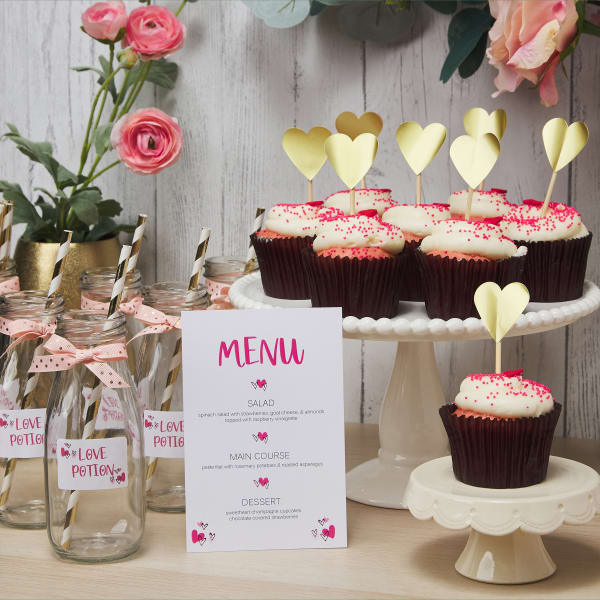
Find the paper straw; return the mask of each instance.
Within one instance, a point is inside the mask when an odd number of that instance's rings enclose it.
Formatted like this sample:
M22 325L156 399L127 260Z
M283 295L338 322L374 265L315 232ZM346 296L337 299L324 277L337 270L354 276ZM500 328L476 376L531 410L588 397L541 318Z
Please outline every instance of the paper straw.
M111 297L107 314L107 318L111 319L117 316L117 311L125 285L128 261L132 250L132 246L123 246L122 248L117 267ZM85 423L81 440L89 439L93 436L98 409L99 409L102 386L98 378L95 378L89 402L85 406ZM61 539L61 546L65 549L69 549L72 537L72 530L75 519L80 494L79 490L71 490L68 501L64 527Z
M251 240L250 240L244 272L248 273L253 270L255 265L256 259L256 254ZM252 229L249 235L256 233L262 228L263 220L264 222L265 209L260 207L256 209L256 214Z
M10 254L10 247L13 217L13 202L5 202L2 207L2 218L0 226L0 261L6 259Z
M64 231L61 240L57 254L45 305L45 310L50 310L59 290L62 278L64 267L65 258L69 249L72 233L72 231ZM5 473L0 491L0 507L4 507L8 501L10 493L14 472L16 465L16 459L12 458L7 461L5 469ZM37 386L39 377L39 373L28 373L25 389L20 405L21 410L28 408L33 394ZM39 338L34 353L34 357L41 355L43 352L43 340Z
M131 245L131 254L128 262L127 273L133 273L136 267L139 253L143 239L144 232L146 224L147 215L143 214L139 214Z
M181 368L181 346L182 348L181 336L179 336L176 342L168 372L166 383L161 400L160 411L169 411L171 405L175 384ZM197 288L200 274L204 260L211 230L207 228L203 228L202 230L194 264L190 278L188 287L188 291L192 291ZM146 475L146 484L145 488L147 493L151 490L153 476L157 466L158 457L150 457L148 464Z

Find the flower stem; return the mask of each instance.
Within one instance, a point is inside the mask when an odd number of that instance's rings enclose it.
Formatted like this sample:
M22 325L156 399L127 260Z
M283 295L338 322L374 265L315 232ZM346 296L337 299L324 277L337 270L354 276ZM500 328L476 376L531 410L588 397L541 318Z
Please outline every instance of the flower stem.
M118 109L120 105L124 94L126 90L128 81L131 73L131 69L128 69L125 78L123 82L121 90L120 90L113 108L109 118L109 122L113 122L117 113Z
M187 0L182 0L181 4L180 5L174 14L176 15L174 16L178 16L184 7L187 2Z
M143 67L140 73L138 80L134 85L131 91L129 96L124 105L118 116L120 118L129 111L140 93L147 76L152 66L152 61L148 61Z
M116 160L92 176L87 179L83 184L80 190L85 189L93 181L107 171L117 165L122 161Z
M108 86L104 91L101 102L97 117L92 130L92 138L94 133L98 127L103 111L108 93ZM113 70L114 54L114 44L110 44L110 65L111 71Z

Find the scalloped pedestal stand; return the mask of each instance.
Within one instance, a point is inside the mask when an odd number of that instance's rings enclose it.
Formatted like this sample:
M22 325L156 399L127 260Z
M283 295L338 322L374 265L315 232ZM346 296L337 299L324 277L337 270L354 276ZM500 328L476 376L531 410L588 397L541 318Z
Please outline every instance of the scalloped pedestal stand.
M411 471L420 464L448 453L447 441L438 412L444 398L434 352L434 341L458 341L490 339L481 321L477 318L444 320L427 318L423 303L402 302L398 315L392 319L380 319L345 317L342 322L344 338L398 342L395 363L381 408L379 424L380 449L377 457L358 466L347 474L347 497L358 502L386 508L406 508L403 498ZM582 298L571 302L548 304L531 303L508 335L517 336L532 334L563 327L592 312L600 307L600 291L596 285L587 280ZM229 295L234 307L242 309L258 309L294 307L310 307L310 301L288 301L268 297L264 293L258 272L237 280L231 287Z
M513 584L533 582L550 577L557 568L544 546L541 536L552 532L564 524L583 524L591 520L600 508L600 476L590 467L568 459L551 457L546 481L533 486L514 489L494 489L473 487L457 481L453 474L451 457L447 456L427 462L415 469L411 475L405 497L409 510L416 518L424 520L432 518L443 527L451 529L471 528L466 546L455 564L456 570L466 577L488 583Z

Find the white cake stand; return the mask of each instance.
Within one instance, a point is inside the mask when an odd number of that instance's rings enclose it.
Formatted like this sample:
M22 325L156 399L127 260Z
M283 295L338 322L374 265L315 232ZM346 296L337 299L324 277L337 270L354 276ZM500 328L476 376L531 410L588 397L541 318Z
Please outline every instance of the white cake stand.
M358 318L350 316L343 319L343 333L346 338L397 342L395 363L380 411L379 427L380 449L377 457L358 466L347 474L347 497L358 502L388 508L406 508L403 499L410 472L418 465L448 453L447 439L438 412L444 398L434 352L434 341L459 341L489 339L489 334L479 318L441 320L427 318L423 302L401 302L398 316L391 319ZM507 336L520 336L547 331L568 325L600 308L600 290L593 282L586 281L583 296L576 301L548 304L530 303ZM264 309L294 307L310 307L310 301L288 301L268 297L264 294L259 273L254 273L235 281L228 294L234 306L241 309Z
M416 518L424 520L432 518L443 527L451 529L471 528L467 543L455 565L456 570L466 577L484 582L506 584L528 583L550 577L556 570L556 566L544 547L541 535L550 533L564 524L584 524L593 518L600 508L600 476L590 467L568 459L551 457L546 481L533 486L514 489L494 489L473 487L457 481L453 475L451 457L447 456L427 462L415 469L410 476L405 498L409 510Z

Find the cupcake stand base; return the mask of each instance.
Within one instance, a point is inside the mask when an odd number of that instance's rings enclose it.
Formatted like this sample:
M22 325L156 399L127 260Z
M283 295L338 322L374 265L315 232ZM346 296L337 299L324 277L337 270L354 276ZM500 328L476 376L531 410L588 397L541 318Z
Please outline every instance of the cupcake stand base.
M469 486L456 480L453 473L451 457L447 456L430 461L416 468L411 475L405 497L409 510L416 518L424 520L433 518L441 526L451 529L464 529L470 527L470 534L465 547L455 564L456 570L465 577L483 582L501 584L514 584L534 582L549 577L556 571L556 567L544 546L541 536L552 532L565 523L574 525L583 524L591 520L600 508L600 475L590 467L568 459L551 457L546 481L533 486L514 489L492 489Z
M347 498L374 506L399 509L405 507L404 494L412 470L423 463L448 453L447 439L437 412L445 400L435 359L434 341L460 341L488 339L489 335L479 318L441 320L428 318L423 303L401 301L398 315L392 319L381 319L345 317L342 322L344 338L397 342L395 363L380 411L379 427L380 449L377 457L358 466L347 474ZM575 301L549 304L530 303L508 335L515 336L534 334L566 326L600 308L600 288L586 280L583 297ZM229 293L233 306L242 309L260 309L310 307L310 301L293 301L271 298L265 295L260 280L260 273L254 273L237 280L232 286Z

